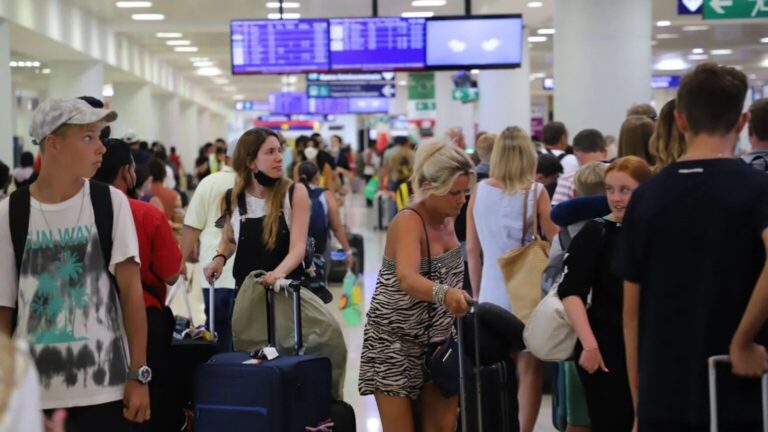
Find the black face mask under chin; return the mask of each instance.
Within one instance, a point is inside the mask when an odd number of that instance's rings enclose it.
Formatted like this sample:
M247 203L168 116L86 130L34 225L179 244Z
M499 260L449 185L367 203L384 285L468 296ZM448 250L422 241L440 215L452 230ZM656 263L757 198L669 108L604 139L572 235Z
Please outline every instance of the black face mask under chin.
M275 178L271 177L260 171L254 173L254 178L261 186L266 187L272 187L276 185L280 178Z

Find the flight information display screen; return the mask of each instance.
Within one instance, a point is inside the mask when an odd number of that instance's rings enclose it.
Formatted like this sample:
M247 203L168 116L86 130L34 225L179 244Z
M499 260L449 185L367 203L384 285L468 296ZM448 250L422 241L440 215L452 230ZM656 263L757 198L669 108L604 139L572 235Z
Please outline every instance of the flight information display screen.
M317 71L325 71L329 69L328 34L328 19L304 19L300 20L237 20L231 22L232 74L265 74L298 73Z
M332 70L363 71L379 71L413 69L423 69L425 64L426 20L422 18L383 17L379 18L337 18L329 20L330 65Z
M522 17L517 14L507 16L480 16L468 18L434 18L427 21L426 32L426 68L431 69L447 69L495 67L518 67L522 61L523 25Z
M308 99L306 93L302 92L278 92L269 94L269 105L271 114L305 114L309 113Z

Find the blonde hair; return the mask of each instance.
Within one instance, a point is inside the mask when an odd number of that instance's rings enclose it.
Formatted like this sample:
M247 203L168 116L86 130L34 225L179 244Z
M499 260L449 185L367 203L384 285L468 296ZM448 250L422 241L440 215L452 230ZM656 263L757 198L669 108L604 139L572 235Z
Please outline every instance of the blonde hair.
M654 165L654 158L650 151L650 141L656 127L654 121L644 116L635 115L626 118L621 127L619 138L619 157L632 156L637 156L647 161L650 165Z
M505 193L512 195L522 190L525 186L534 182L537 163L537 159L534 147L527 133L518 127L507 127L497 138L492 152L490 166L490 176L500 182Z
M686 152L686 144L685 137L678 127L674 116L674 112L676 108L676 100L672 99L662 107L655 130L650 140L649 150L656 160L655 170L659 170L671 164L679 159Z
M590 162L580 167L575 174L574 179L574 187L579 196L584 196L604 194L605 190L605 174L607 167L603 162Z
M478 156L482 162L488 162L490 159L495 141L497 140L498 136L497 134L486 133L481 136L477 141L476 148Z
M425 198L429 195L435 195L440 196L445 195L449 192L457 178L462 175L470 175L470 187L475 183L475 174L474 165L466 153L446 140L437 140L420 145L415 154L414 166L411 180L416 197L420 199ZM430 183L429 187L425 188L426 182Z
M253 173L248 165L257 158L259 150L269 137L274 137L279 140L278 135L271 130L264 128L254 128L247 131L239 138L232 159L232 167L236 174L236 181L233 189L231 206L235 206L239 196L244 193L254 180ZM267 192L266 203L266 208L262 241L268 250L274 249L277 243L277 239L284 198L292 182L283 177L272 187L264 187Z

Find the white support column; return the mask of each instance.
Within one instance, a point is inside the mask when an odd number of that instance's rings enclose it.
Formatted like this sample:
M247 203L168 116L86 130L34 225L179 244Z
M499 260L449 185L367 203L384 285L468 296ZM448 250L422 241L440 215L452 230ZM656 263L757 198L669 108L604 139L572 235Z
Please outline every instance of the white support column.
M197 151L204 143L198 135L198 106L192 102L185 101L180 104L180 141L177 147L184 165L190 173L194 167L194 163L197 156Z
M435 95L437 119L436 117L435 138L442 138L448 129L455 127L460 127L463 131L465 138L467 147L473 147L474 141L475 115L476 102L464 103L452 100L452 94L454 87L452 76L455 72L435 72Z
M182 144L181 137L181 115L179 97L175 95L167 94L157 94L153 96L156 108L156 123L157 139L166 146L169 151L171 146L176 146L179 152L179 148Z
M531 128L530 58L527 38L529 30L525 29L523 36L523 53L520 68L513 69L485 70L480 71L478 81L479 96L478 113L479 130L498 134L505 128L509 126L518 126L530 134Z
M5 113L0 115L0 160L13 169L14 163L13 140L15 125L15 99L12 93L10 61L10 25L8 21L0 19L0 113ZM29 133L25 131L25 138Z
M617 136L627 110L633 103L650 103L652 8L652 1L586 0L555 0L554 76L556 84L554 100L554 118L565 123L572 135L585 128L595 128L606 134Z
M103 99L102 94L104 79L104 64L100 61L56 61L50 63L51 74L49 76L49 98L53 99L58 98L73 98L83 96L91 96L99 99Z
M197 121L198 138L206 142L211 142L218 137L212 135L211 124L211 115L210 111L204 108L200 107L198 109L198 123Z
M153 116L157 115L152 111L153 103L150 85L146 83L131 82L113 83L114 93L112 100L112 107L118 114L118 118L114 123L112 127L113 133L115 137L120 137L128 131L133 130L137 135L140 140L144 140L150 142L157 139L157 135L154 129L154 123Z

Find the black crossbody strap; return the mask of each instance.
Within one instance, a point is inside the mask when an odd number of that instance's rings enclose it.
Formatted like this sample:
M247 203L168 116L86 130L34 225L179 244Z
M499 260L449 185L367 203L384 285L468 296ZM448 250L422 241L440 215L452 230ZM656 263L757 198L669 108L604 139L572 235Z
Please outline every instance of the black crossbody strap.
M23 186L12 193L9 198L9 215L13 215L13 217L9 217L9 221L11 238L14 250L17 275L17 280L20 276L22 262L28 233L30 213L30 195L29 186Z
M109 185L91 179L90 183L90 197L94 214L94 218L105 267L108 270L111 260L113 241L112 237L114 217L110 190Z

